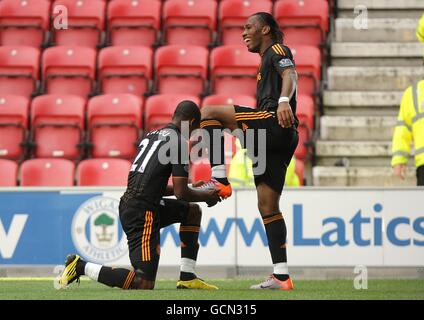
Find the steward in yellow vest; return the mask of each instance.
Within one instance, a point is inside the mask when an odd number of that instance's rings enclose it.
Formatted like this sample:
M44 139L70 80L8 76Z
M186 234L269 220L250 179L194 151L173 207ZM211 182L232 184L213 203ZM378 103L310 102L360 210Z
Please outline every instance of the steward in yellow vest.
M424 185L424 79L415 84L407 88L404 92L401 102L397 123L394 132L392 144L392 159L391 164L394 170L394 174L404 180L406 167L411 150L411 140L414 144L415 165L417 169L417 185Z

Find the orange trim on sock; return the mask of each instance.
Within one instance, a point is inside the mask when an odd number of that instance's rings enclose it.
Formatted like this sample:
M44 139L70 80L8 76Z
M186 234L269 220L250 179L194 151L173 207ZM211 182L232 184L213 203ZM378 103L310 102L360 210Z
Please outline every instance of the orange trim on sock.
M200 230L200 227L194 226L180 226L179 231L180 232L197 232L197 234Z

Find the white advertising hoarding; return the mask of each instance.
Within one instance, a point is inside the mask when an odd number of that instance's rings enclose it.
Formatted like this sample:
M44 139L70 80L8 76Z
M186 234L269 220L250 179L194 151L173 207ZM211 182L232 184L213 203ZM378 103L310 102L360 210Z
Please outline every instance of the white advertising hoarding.
M288 260L289 266L424 266L424 189L414 188L402 189L303 188L284 190L281 200L281 208L287 225ZM100 189L92 188L46 189L17 188L0 190L0 264L38 264L42 265L62 263L66 254L76 252L87 260L110 265L129 265L125 235L120 227L118 208L123 189L114 188ZM271 266L265 231L257 207L256 190L234 190L233 196L211 208L202 203L203 216L199 239L198 265L213 266ZM179 225L173 225L161 230L161 265L178 265L180 261Z

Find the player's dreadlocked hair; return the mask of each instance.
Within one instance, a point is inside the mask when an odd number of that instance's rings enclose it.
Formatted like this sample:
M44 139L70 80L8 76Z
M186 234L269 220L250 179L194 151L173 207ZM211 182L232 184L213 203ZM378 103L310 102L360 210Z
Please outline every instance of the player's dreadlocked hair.
M266 12L258 12L254 14L253 15L253 16L257 16L261 20L264 25L268 25L270 28L270 33L273 41L280 43L282 43L284 37L282 32L277 22L272 15Z

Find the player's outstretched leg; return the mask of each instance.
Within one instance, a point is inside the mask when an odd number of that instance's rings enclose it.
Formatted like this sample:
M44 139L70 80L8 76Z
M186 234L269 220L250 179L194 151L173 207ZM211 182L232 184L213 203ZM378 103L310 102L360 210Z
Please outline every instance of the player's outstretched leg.
M188 213L184 220L181 223L179 231L181 247L181 256L180 279L177 283L177 289L200 289L215 290L219 288L214 285L210 284L201 279L196 276L195 269L198 251L199 249L198 239L200 228L202 215L200 206L194 203L190 203Z
M237 124L235 121L235 114L233 106L206 106L201 110L202 118L200 126L205 132L204 139L206 143L212 172L212 179L204 184L201 188L215 189L219 190L219 196L225 199L232 195L232 190L227 178L225 163L224 144L224 138L223 129L227 128L228 129L233 130L237 129Z
M93 280L111 287L118 287L124 289L153 289L154 285L141 280L139 276L137 276L137 272L122 268L112 268L89 262L82 260L80 256L73 254L67 256L64 270L59 280L59 284L61 288L65 288L70 284L75 281L79 282L80 276L85 275Z

